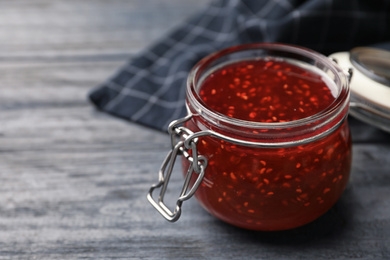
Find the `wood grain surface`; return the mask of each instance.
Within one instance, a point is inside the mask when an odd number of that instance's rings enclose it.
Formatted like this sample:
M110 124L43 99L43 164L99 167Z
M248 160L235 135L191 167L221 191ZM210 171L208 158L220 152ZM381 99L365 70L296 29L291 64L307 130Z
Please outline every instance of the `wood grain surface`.
M95 110L87 99L88 92L108 78L130 58L198 10L206 6L208 0L90 0L86 1L72 0L0 0L0 245L0 259L316 259L390 259L390 135L351 118L353 137L353 155L352 178L346 191L338 203L321 218L301 228L280 232L256 232L239 229L223 223L208 214L192 199L184 204L182 218L175 224L168 223L146 202L146 194L151 184L157 181L157 171L169 148L169 138L166 134L109 116ZM179 189L181 182L180 170L175 168L171 189Z

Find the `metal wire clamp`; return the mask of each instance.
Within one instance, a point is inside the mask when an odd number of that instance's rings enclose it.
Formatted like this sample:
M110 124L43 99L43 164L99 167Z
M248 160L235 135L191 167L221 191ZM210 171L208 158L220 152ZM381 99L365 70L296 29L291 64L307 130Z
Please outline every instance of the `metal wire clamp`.
M197 146L198 138L192 136L193 132L183 126L179 126L192 118L192 114L174 121L169 125L168 131L171 136L172 149L168 153L159 170L159 178L158 183L152 185L147 196L148 201L153 205L162 216L170 222L174 222L178 220L181 214L181 209L182 203L192 197L202 181L204 176L207 165L207 158L201 155L198 155ZM190 162L189 167L187 171L182 189L173 212L168 208L164 202L164 198L176 159L180 155L181 155ZM191 188L189 187L191 178L194 172L199 175ZM153 191L160 188L160 192L157 202L153 197ZM182 139L178 141L179 138Z

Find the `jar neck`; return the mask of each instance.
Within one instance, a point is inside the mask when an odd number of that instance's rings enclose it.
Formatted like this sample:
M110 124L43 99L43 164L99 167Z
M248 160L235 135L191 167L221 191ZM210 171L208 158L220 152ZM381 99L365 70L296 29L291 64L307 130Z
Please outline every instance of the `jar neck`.
M211 130L228 137L243 140L243 143L248 142L270 143L275 144L279 143L293 145L310 140L318 139L328 134L338 127L343 121L347 115L349 106L349 92L348 79L342 70L328 58L316 52L306 49L289 45L279 44L249 44L230 48L213 54L203 59L193 68L188 79L187 86L187 108L189 113L193 115L193 120L200 130ZM268 58L273 57L280 59L292 59L296 60L305 67L310 68L312 67L321 71L325 78L337 91L335 99L328 107L317 113L301 119L291 121L267 123L242 120L219 113L211 109L200 97L198 92L203 78L207 76L210 72L221 66L222 62L244 59Z

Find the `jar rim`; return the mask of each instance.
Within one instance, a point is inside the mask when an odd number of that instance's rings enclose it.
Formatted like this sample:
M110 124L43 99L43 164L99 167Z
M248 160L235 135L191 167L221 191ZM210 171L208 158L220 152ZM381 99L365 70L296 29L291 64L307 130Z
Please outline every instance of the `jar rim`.
M255 129L283 129L297 127L310 124L326 118L330 119L325 121L333 120L349 103L349 97L350 91L347 77L343 70L334 62L329 58L321 54L310 49L290 44L276 43L251 43L230 47L213 53L200 60L192 69L187 80L187 87L186 92L188 102L200 116L204 117L213 122L218 123L223 122L230 125ZM201 99L197 90L197 77L200 72L214 61L221 57L231 54L251 50L276 51L298 55L314 60L318 63L322 64L333 73L335 79L332 79L339 89L334 101L324 109L310 116L299 119L283 122L261 122L251 121L230 117L209 108L205 102ZM278 56L269 55L264 57L271 57L278 58Z

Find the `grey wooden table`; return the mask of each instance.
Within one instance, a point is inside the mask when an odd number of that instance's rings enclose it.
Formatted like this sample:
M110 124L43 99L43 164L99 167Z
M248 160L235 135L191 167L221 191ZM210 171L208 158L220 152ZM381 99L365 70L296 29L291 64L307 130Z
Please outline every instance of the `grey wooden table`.
M115 72L117 68L142 49L206 4L207 0L188 1L176 0L66 0L2 0L0 7L0 259L265 259L390 259L390 135L358 121L350 119L354 139L352 178L341 200L324 216L312 223L297 229L281 232L253 232L232 227L217 220L200 208L194 199L184 205L182 218L175 224L167 223L146 201L146 193L150 185L156 181L158 168L169 148L169 137L165 134L100 113L87 101L87 93ZM181 178L177 172L173 180L173 188L180 186Z

